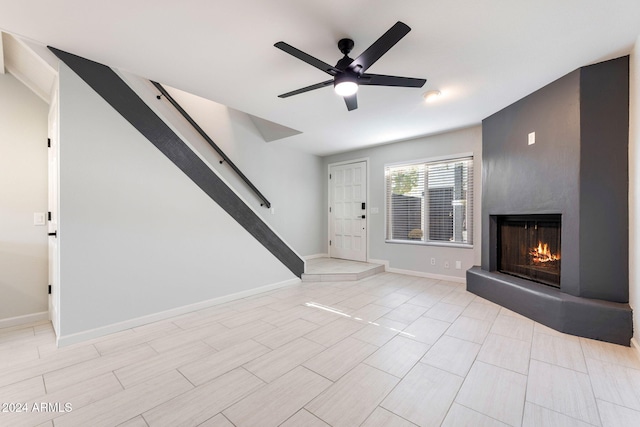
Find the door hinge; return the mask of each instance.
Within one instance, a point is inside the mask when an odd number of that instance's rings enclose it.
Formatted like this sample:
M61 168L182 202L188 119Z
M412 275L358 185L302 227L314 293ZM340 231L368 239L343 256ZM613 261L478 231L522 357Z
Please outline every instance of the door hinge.
M47 140L47 147L50 148L51 146L51 140L49 137Z
M48 294L51 294L52 292L52 285L48 285Z
M330 174L329 177L330 181L332 178L332 174Z
M332 208L330 206L329 208L329 212L331 213L332 212Z
M47 214L48 221L51 221L52 219L52 214L49 210L48 212L48 216Z
M332 245L332 241L330 239L329 245L331 246Z

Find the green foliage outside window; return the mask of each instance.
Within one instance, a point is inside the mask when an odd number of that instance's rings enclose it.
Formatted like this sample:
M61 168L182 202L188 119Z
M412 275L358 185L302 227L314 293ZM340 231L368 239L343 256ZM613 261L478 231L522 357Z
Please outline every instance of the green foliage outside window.
M417 185L418 181L418 171L415 169L408 171L400 171L393 173L392 178L392 193L402 195L409 193Z

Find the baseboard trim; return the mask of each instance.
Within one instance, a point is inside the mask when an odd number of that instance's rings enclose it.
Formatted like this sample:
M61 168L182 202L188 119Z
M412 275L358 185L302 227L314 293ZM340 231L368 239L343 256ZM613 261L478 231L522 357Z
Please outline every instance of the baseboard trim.
M385 267L385 271L387 272L406 275L447 281L465 284L466 282L466 277L460 277L437 274L425 272L395 268L390 266L388 260L369 259L368 262L372 263L383 264Z
M40 321L49 320L49 314L47 311L35 313L3 319L0 319L0 328L6 328Z
M180 315L200 310L231 301L255 295L261 293L301 283L300 278L295 278L273 284L267 285L236 293L227 295L196 303L171 309L164 311L97 328L85 331L67 335L59 336L57 340L57 346L62 347L78 343L147 324L163 320Z

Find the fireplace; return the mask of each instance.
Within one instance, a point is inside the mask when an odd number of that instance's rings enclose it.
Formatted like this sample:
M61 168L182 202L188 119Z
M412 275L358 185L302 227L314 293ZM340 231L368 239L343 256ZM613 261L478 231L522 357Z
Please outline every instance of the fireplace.
M629 206L628 202L629 80L628 56L578 69L483 120L482 125L482 167L481 264L467 271L467 290L477 295L558 331L628 346L633 335L632 311L629 305Z
M508 274L559 288L560 284L560 276L561 248L560 244L561 228L561 215L513 215L513 216L497 216L497 258L498 271Z

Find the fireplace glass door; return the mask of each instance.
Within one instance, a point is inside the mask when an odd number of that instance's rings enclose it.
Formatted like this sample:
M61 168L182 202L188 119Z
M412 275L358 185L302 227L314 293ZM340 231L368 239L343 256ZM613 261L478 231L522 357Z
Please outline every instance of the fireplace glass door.
M561 220L560 215L515 215L498 217L498 271L560 288L560 274L561 256L560 252Z

